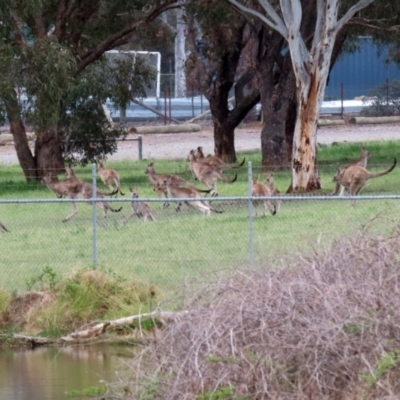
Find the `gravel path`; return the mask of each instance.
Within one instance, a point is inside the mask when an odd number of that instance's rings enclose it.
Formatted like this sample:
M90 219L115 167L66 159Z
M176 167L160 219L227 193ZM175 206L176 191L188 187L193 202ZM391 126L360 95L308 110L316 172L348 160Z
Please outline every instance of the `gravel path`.
M193 133L163 134L148 134L142 136L143 148L143 158L148 159L159 159L163 158L170 159L186 157L189 151L198 146L202 146L206 154L213 153L213 131L211 127L205 127L202 131ZM330 144L334 142L359 142L361 143L374 140L400 140L400 124L357 125L349 124L326 127L320 127L318 131L318 143L325 144ZM235 134L235 147L237 151L251 150L260 149L260 135L261 127L253 125L242 129L236 129ZM139 157L137 141L124 141L119 143L118 151L109 158L111 160L138 160ZM0 163L7 164L17 164L18 162L13 145L0 146ZM137 138L137 135L129 135L128 138Z
M185 157L191 149L202 146L206 154L214 154L213 135L212 128L206 128L199 132L191 133L167 134L152 134L143 135L142 139L143 143L143 158L150 159L158 159L162 158L171 159ZM330 144L334 142L364 142L378 140L400 140L400 124L357 125L349 124L319 128L317 142L323 144ZM261 127L251 127L253 128L236 129L235 134L235 147L237 151L252 150L260 149L260 135ZM124 142L119 145L118 152L110 157L111 160L131 159L138 160L138 147L137 142ZM138 135L132 135L133 139Z

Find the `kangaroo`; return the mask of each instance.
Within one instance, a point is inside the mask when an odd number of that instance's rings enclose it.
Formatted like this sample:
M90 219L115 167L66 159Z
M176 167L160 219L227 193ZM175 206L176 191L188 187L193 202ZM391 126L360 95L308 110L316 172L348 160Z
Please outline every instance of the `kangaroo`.
M176 175L164 174L159 174L155 172L154 163L152 162L146 167L145 173L148 177L149 182L153 187L154 190L160 198L164 195L168 199L168 192L166 187L164 181L170 177L171 181L174 185L191 186L186 180ZM167 208L169 205L169 203L164 201L163 208Z
M165 186L166 186L171 197L180 198L189 198L200 199L195 201L184 201L188 206L196 209L201 212L203 216L207 215L208 217L211 213L211 211L218 213L223 213L215 209L207 202L201 200L200 192L208 193L212 190L204 190L198 189L192 186L190 187L185 187L174 185L171 180L171 177L168 177L164 182Z
M222 180L227 183L231 183L235 182L237 178L237 173L232 180L229 180L217 167L206 164L195 160L195 154L194 150L191 150L187 158L190 164L190 168L192 172L197 178L200 182L204 184L208 189L211 189L211 195L214 197L218 195L216 184L218 178Z
M361 154L360 159L341 168L343 169L343 170L352 166L360 166L364 168L368 167L367 166L368 160L372 155L364 146L362 147L361 148ZM338 195L342 196L343 195L345 190L344 186L341 186L337 181L336 183L335 190L330 194L333 195Z
M98 173L103 183L112 191L114 191L114 185L118 190L118 192L122 195L126 195L122 192L120 184L120 177L117 171L113 169L105 168L103 162L99 162L98 165Z
M0 231L5 233L6 232L10 232L1 221L0 224Z
M140 219L142 217L144 221L146 221L148 217L150 220L155 222L156 220L151 211L151 209L148 203L147 202L139 201L133 201L132 200L131 205L133 211L131 215L128 217L132 217L135 216ZM136 187L134 188L129 188L129 189L131 193L132 199L138 199L139 197L138 189Z
M397 163L396 157L394 158L394 162L392 166L386 170L382 172L376 173L371 173L361 166L356 165L345 168L340 168L335 176L334 175L333 181L338 183L348 191L350 195L354 196L360 193L361 189L365 186L369 179L375 178L386 175L392 171L395 167Z
M276 188L273 176L274 176L273 173L271 173L266 177L266 181L265 181L267 188L272 192L270 193L274 196L280 196L281 192ZM275 206L276 213L277 212L281 209L280 208L282 201L280 200L276 200L278 201L274 201L270 202Z
M261 197L272 196L272 192L270 188L262 184L257 182L257 179L253 179L252 186L252 197ZM266 217L266 210L268 209L272 216L276 214L276 206L272 204L269 200L263 200L264 209L263 212L262 217ZM257 210L257 206L259 202L260 201L253 201L254 206L255 210L255 217L259 216L258 215Z
M76 190L79 190L78 185L79 187L79 183L75 182L70 182L69 180L59 181L58 177L54 176L49 173L49 174L42 178L42 183L46 184L47 187L56 194L57 198L62 198L68 196L69 192L72 190L74 190L72 186L76 186Z
M203 151L202 146L199 146L194 153L195 159L196 161L201 162L202 162L211 166L214 166L221 170L221 171L225 169L234 169L239 168L243 166L245 162L245 158L243 158L243 161L239 164L230 164L226 163L220 158L216 156L209 155L205 158Z
M66 171L67 178L59 183L63 183L65 190L64 194L72 200L82 197L84 199L89 199L93 197L93 185L78 178L76 176L72 168L68 167ZM98 207L102 209L104 218L106 218L107 211L117 212L121 211L122 207L115 209L111 206L105 201L95 203ZM66 222L73 218L78 212L76 204L74 201L72 201L72 213L63 219L62 222ZM51 177L46 177L46 183L50 190L56 193L56 187L57 181L49 178ZM96 198L102 198L105 196L109 196L114 195L118 192L115 190L114 192L108 193L97 189L96 194Z

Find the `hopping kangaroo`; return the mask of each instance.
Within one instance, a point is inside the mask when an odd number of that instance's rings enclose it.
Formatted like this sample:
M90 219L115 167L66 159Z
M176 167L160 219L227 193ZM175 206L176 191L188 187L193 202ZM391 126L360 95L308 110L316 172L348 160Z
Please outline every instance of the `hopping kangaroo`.
M125 195L124 194L121 189L120 181L120 177L117 171L113 169L105 168L103 162L99 162L98 165L98 173L103 183L112 191L114 191L116 187L118 193L119 192L121 195Z
M274 196L280 196L280 191L276 188L274 180L273 173L271 173L266 177L266 181L265 181L267 188L271 191L271 195ZM281 200L278 200L270 202L275 206L276 213L277 212L281 209L280 208L282 202Z
M272 196L272 193L270 189L266 186L262 184L257 182L257 179L253 179L252 188L252 197L261 197ZM263 205L264 207L262 216L265 217L266 215L266 210L268 209L272 216L276 214L276 206L272 204L269 200L263 200ZM255 214L256 218L258 214L257 211L257 206L259 202L260 201L253 201L255 212Z
M375 178L386 175L392 171L395 167L397 162L396 158L394 158L394 162L392 166L386 170L382 172L376 173L372 173L368 171L364 168L360 166L356 165L348 167L349 168L339 169L336 175L334 176L333 181L338 183L348 191L350 195L354 196L360 193L361 189L365 186L369 179Z
M206 186L210 191L212 196L214 197L218 195L216 184L218 178L222 180L227 183L231 183L235 182L237 178L237 173L232 180L229 180L217 167L206 164L196 160L194 150L191 150L189 154L187 159L190 164L190 169L197 179Z
M213 208L208 202L200 200L201 198L200 192L209 194L210 190L201 190L194 187L193 186L189 187L178 186L173 184L169 176L164 182L171 197L180 198L188 198L199 199L194 201L184 201L188 206L196 209L204 215L210 216L211 211L218 213L222 213L222 211L219 211ZM177 208L181 205L179 204Z
M42 178L42 183L46 184L49 189L55 193L58 198L69 197L69 193L79 191L79 183L70 179L68 179L61 181L55 176L53 176L49 173L48 175Z
M131 217L136 216L139 220L141 217L145 221L146 221L148 217L151 221L156 221L156 220L151 211L151 209L148 203L147 202L139 201L133 201L132 200L131 205L133 211L131 215L128 217ZM131 193L132 199L138 199L139 197L138 189L136 187L134 188L129 188L129 189Z
M345 166L341 168L343 170L352 166L360 166L364 168L368 167L367 166L368 160L372 155L364 146L362 147L361 148L361 154L360 159L356 161ZM336 183L335 190L330 194L333 195L338 195L342 196L344 194L345 188L346 187L342 186L337 182Z
M216 167L222 171L222 170L227 169L234 169L239 168L243 166L245 162L245 158L244 157L242 162L238 164L235 163L231 164L226 163L220 158L216 156L209 155L205 158L203 151L202 146L199 146L194 153L195 159L196 161L200 162Z
M191 186L187 181L180 177L176 175L164 174L160 174L155 172L154 163L152 162L146 167L145 173L148 177L149 183L160 198L164 195L168 199L168 191L166 185L165 186L164 181L170 177L171 181L174 185L181 186ZM164 202L163 209L169 206L169 202Z
M68 197L73 200L79 197L86 199L92 198L93 194L93 185L83 181L77 177L71 167L66 168L67 179L58 182L58 179L48 176L42 179L50 189L58 196L60 195ZM108 210L114 212L118 212L123 208L115 209L109 205L105 200L96 204L103 210L103 214L105 219ZM72 213L63 219L62 222L66 222L73 218L78 213L76 203L72 200ZM102 198L105 196L110 196L116 194L116 191L108 193L97 189L96 194L97 198Z

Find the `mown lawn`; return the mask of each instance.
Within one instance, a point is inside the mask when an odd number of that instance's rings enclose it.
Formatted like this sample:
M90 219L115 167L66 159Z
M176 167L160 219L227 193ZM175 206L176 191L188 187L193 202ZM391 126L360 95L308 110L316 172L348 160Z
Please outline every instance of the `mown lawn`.
M120 213L112 213L104 220L100 209L97 210L96 243L95 247L92 225L93 211L90 205L79 203L77 216L66 224L60 221L72 210L69 203L28 204L24 203L0 203L0 219L12 233L0 235L2 247L0 266L1 286L7 289L25 290L27 281L32 277L39 276L44 267L50 267L61 276L79 268L92 268L94 258L97 268L104 268L125 277L134 276L168 290L197 277L207 281L232 268L252 266L256 268L275 267L277 258L300 251L304 254L320 246L327 246L340 236L354 234L373 218L375 222L369 227L378 233L389 232L398 222L399 200L360 200L352 207L348 201L332 197L328 200L285 201L277 215L253 219L251 226L249 218L249 203L246 199L234 200L234 196L246 196L248 192L248 167L226 172L230 178L238 171L238 180L233 185L218 183L220 198L213 202L213 206L225 212L207 218L183 205L181 213L175 213L173 203L164 211L161 202L150 202L158 222L144 223L128 216L131 212L128 187L138 186L141 197L156 199L144 173L148 160L140 162L109 162L107 166L118 169L126 196L117 198L126 200L122 203L113 203L114 207L124 207ZM42 184L26 184L19 166L0 165L0 200L41 199L55 200L55 196ZM359 158L360 144L325 146L319 148L320 171L323 188L318 194L328 194L335 188L332 179L339 165L344 165ZM372 142L365 145L372 154L368 169L375 171L386 169L397 155L400 142ZM400 169L398 166L391 174L372 180L362 194L399 194ZM156 171L179 174L192 182L186 161L182 160L155 160ZM253 152L238 154L252 162L252 174L263 179L260 154ZM290 171L275 172L276 186L284 193L290 182ZM91 182L91 166L76 169L76 174L86 180ZM99 187L105 187L98 181Z

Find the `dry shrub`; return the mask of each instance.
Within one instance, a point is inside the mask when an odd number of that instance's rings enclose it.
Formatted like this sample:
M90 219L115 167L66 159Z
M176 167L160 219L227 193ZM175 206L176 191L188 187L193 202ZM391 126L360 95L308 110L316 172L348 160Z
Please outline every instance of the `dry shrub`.
M167 328L153 345L142 353L135 361L135 377L132 383L132 393L138 397L151 393L154 399L378 399L398 399L400 395L400 232L389 237L375 238L362 234L336 242L330 250L305 257L299 256L280 270L268 271L238 271L228 279L209 287L189 305L190 315Z
M44 308L53 303L55 298L53 294L54 293L33 291L26 293L12 296L7 306L2 310L0 318L1 323L0 326L4 328L10 326L15 330L19 330L24 328L28 321Z

